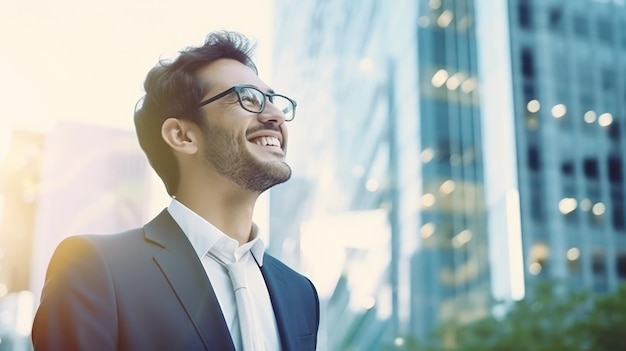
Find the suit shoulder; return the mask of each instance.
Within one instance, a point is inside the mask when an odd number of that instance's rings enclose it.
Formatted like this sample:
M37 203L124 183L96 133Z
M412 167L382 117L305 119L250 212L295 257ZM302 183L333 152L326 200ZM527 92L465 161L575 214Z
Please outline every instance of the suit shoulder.
M271 266L282 271L285 271L285 273L302 275L287 265L277 258L267 253L265 253L263 257L263 264L266 265Z
M88 234L74 235L64 238L57 246L55 252L58 257L58 255L65 256L64 252L69 256L80 256L81 254L97 252L101 250L106 250L107 246L118 247L121 242L126 242L133 241L133 238L143 238L143 228L136 228L121 233L109 234Z
M304 280L308 281L308 278L287 265L277 258L269 254L265 253L263 261L263 264L274 269L290 279Z
M59 246L72 245L91 245L99 247L110 245L119 245L120 242L126 242L136 240L138 239L143 240L144 236L144 230L140 227L121 232L108 234L82 234L69 236L62 240Z

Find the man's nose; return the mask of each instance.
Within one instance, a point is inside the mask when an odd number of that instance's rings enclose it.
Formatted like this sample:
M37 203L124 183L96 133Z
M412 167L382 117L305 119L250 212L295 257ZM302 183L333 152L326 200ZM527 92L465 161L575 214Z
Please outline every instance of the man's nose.
M284 123L286 118L285 114L276 106L272 103L270 101L266 101L265 107L263 111L258 114L259 121L263 123L274 123L280 125Z

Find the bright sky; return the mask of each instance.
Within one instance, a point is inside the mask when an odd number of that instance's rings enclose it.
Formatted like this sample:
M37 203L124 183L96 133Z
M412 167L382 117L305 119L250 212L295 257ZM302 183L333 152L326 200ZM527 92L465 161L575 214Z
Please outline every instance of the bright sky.
M10 130L16 128L46 131L60 119L76 120L133 130L132 115L135 103L143 94L142 83L149 69L155 65L159 57L171 57L181 48L202 43L206 34L214 29L228 29L240 31L259 41L255 58L262 79L268 81L271 73L269 63L272 46L272 0L242 0L238 1L194 0L163 1L133 0L86 1L76 0L42 0L26 1L0 0L0 158L4 153Z

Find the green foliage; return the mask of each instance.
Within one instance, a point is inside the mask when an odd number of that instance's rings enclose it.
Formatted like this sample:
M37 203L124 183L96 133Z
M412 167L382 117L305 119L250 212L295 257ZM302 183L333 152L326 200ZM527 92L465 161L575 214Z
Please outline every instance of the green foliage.
M414 341L402 348L389 348L389 350L420 351L575 351L613 351L626 350L624 338L626 334L626 284L613 294L594 296L584 292L568 292L556 283L547 283L530 292L530 297L510 304L502 316L491 316L468 324L446 323L439 328L437 335L443 345L435 348L422 346Z
M490 317L465 326L456 326L457 330L454 350L465 351L481 350L540 351L560 351L579 350L585 340L578 331L579 326L585 319L590 307L588 295L583 293L554 293L556 287L550 284L540 286L532 300L526 299L513 303L506 315L499 318Z
M591 312L586 322L581 323L581 330L590 342L592 351L603 351L626 350L626 343L623 338L626 333L626 285L624 285L614 294L600 297L595 300L594 308Z

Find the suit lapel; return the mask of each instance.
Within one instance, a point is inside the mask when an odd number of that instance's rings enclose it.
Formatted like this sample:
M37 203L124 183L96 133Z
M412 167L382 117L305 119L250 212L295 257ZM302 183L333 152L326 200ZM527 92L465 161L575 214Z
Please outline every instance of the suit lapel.
M297 320L293 313L293 309L289 309L290 303L289 287L280 273L280 268L275 264L275 260L272 256L265 254L261 270L267 286L275 316L280 337L283 351L298 351L299 339L299 335L295 332Z
M169 282L208 350L214 350L235 351L230 334L214 291L201 263L188 239L165 209L153 220L144 227L146 238L155 242L164 248L154 255L154 259Z

